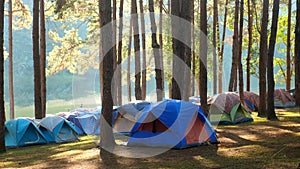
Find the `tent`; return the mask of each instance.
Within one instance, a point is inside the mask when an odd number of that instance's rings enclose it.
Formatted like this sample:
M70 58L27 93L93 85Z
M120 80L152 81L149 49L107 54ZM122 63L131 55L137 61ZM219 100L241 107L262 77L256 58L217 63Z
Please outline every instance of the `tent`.
M57 143L70 142L74 141L79 140L73 124L73 123L70 122L59 116L50 116L43 118L38 124L39 129L40 129L46 138L48 142L55 142Z
M213 143L217 143L216 134L210 123L205 116L202 111L200 107L196 105L189 102L182 101L176 100L165 100L160 102L146 106L143 110L138 118L138 120L133 127L128 140L128 146L139 146L162 147L175 148L180 149L203 144L208 142Z
M114 132L119 133L128 134L131 130L135 123L137 119L136 119L138 115L144 108L146 106L150 104L150 102L144 101L135 101L121 106L114 111L113 116L113 126Z
M217 123L220 124L235 124L249 121L253 121L253 119L250 114L244 107L241 103L239 97L236 93L232 92L226 92L213 97L207 102L210 106L209 114L211 122L215 124Z
M288 90L288 91L293 98L297 97L296 96L296 90L294 89L290 89L292 90Z
M72 114L67 114L69 115L65 116L66 119L71 122L76 126L76 131L78 135L83 135L85 134L83 129L78 119L77 120L78 115Z
M290 92L283 89L276 89L274 92L274 106L277 108L283 108L294 107L295 105L295 100L291 94L290 93Z
M29 145L38 144L42 144L47 143L45 136L43 134L35 124L31 121L27 119L21 118L17 118L19 119L12 120L5 122L5 132L4 130L5 138L5 145L8 147L17 147Z
M77 119L80 125L80 126L85 134L90 135L99 135L100 133L100 113L84 113L80 115L74 118Z
M189 98L189 102L196 103L198 103L199 104L201 100L200 97L201 96L192 96L190 97Z
M98 107L94 109L86 109L82 108L73 110L69 112L63 112L57 113L57 115L62 117L73 123L74 123L76 131L79 135L83 135L88 134L86 135L100 134L100 127L99 120L101 111L101 107Z
M252 111L257 111L259 106L259 95L253 92L248 91L245 91L243 92L244 96L244 100L246 104L245 106L246 106Z

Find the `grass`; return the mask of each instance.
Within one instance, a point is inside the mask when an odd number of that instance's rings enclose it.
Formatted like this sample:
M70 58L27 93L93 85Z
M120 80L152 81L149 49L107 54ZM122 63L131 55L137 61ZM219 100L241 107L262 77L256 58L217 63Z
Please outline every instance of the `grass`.
M61 112L66 112L77 108L81 105L77 105L78 103L82 103L81 100L81 98L79 98L79 99L71 101L61 100L53 100L47 101L47 114L55 114ZM15 109L15 118L20 117L34 117L34 105L29 106L23 107L16 106ZM94 108L98 106L96 104L92 102L94 104L89 105L88 103L85 103L84 106L90 108ZM9 105L6 105L6 116L8 120L9 118ZM85 102L87 101L82 101Z
M87 136L81 137L81 141L67 144L53 144L33 146L14 149L10 149L5 153L0 155L0 168L159 168L163 169L180 168L269 168L284 168L299 169L300 161L300 112L298 107L293 109L277 110L279 121L268 121L264 118L257 117L257 113L253 113L254 122L241 124L233 126L215 126L220 143L219 145L208 145L180 150L170 150L164 153L154 157L139 159L135 159L113 156L104 160L100 160L99 151L93 138Z

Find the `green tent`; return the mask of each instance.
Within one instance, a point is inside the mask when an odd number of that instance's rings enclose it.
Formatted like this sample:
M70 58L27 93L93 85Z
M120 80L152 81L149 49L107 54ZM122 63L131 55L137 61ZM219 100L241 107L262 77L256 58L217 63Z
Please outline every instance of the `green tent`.
M210 121L214 124L235 124L244 122L253 121L253 119L250 114L244 107L241 103L238 96L234 93L228 93L230 92L226 93L220 94L216 96L209 101L210 107L209 113Z

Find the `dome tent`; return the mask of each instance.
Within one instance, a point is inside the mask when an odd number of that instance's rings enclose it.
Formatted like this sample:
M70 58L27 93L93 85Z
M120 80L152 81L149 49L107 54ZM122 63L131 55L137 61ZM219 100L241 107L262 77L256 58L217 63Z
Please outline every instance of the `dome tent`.
M137 101L131 102L127 104L121 106L116 109L113 114L113 126L114 132L119 133L125 134L129 134L137 119L136 119L140 113L146 106L150 104L150 102L139 100Z
M211 122L214 124L235 124L244 122L253 121L253 119L250 114L244 107L241 103L239 97L236 93L232 92L227 92L215 96L211 98L208 102L210 106L209 110L209 114Z
M31 121L27 119L23 118L17 118L19 119L12 120L5 122L5 129L4 133L5 137L5 145L8 147L17 147L30 145L37 144L44 144L48 142L43 134L35 124Z
M283 89L276 89L274 92L274 106L277 108L284 108L293 107L297 104L295 104L295 100L291 94L290 93L290 92Z
M213 143L217 143L216 134L210 123L203 113L200 107L189 102L182 101L178 100L165 100L160 102L146 106L139 116L137 121L133 127L130 135L128 141L128 146L139 146L162 147L176 148L180 149L200 145L207 142Z
M38 124L39 129L41 130L48 142L62 143L66 142L70 142L79 140L75 128L74 124L70 122L59 116L50 116L43 118Z

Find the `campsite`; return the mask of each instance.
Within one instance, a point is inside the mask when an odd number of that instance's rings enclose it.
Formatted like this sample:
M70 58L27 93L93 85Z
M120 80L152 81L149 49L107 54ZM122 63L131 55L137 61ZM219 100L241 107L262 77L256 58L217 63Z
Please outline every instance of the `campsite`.
M0 103L0 168L105 168L109 169L120 168L166 168L170 169L195 168L239 168L278 169L283 168L300 169L300 0L188 0L13 0L0 1Z
M105 163L100 160L99 149L96 148L96 144L92 137L84 136L80 138L80 142L76 142L61 144L49 144L24 147L20 149L10 149L7 154L0 154L1 161L0 166L2 168L69 168L80 168L84 166L87 168L183 168L298 168L300 155L298 149L299 145L300 122L299 109L280 110L278 114L280 121L274 121L270 122L263 118L260 118L254 115L254 123L246 123L235 126L218 126L216 130L220 144L218 147L206 146L197 147L179 150L177 149L172 149L160 155L149 158L143 159L115 157L110 159Z

